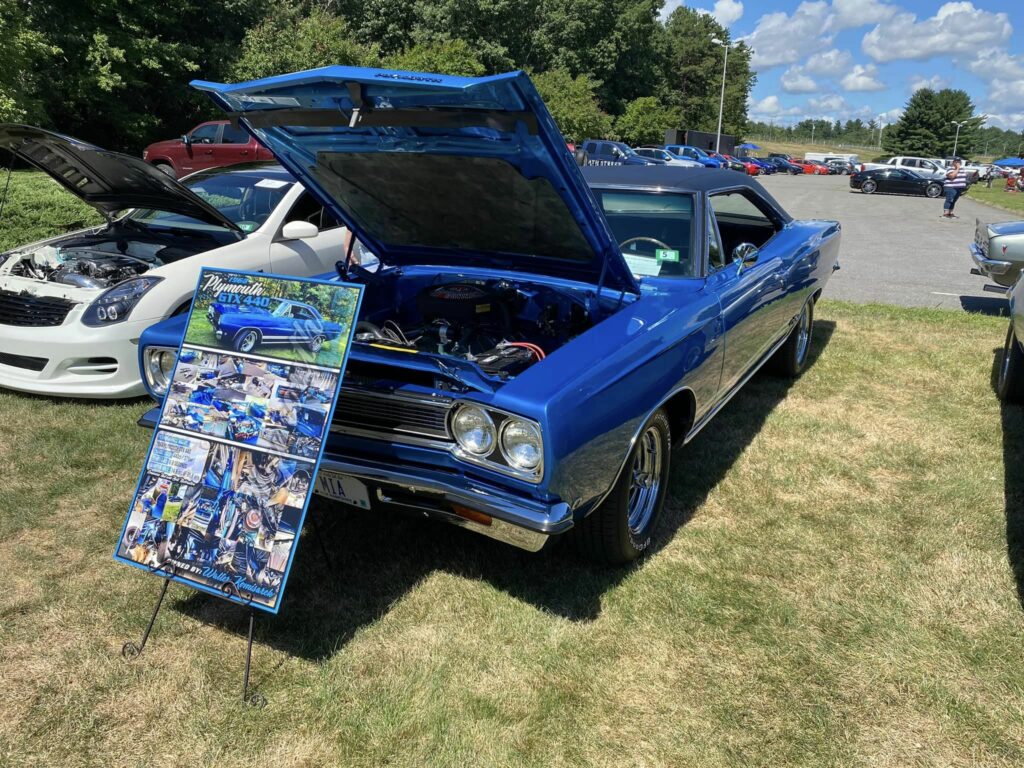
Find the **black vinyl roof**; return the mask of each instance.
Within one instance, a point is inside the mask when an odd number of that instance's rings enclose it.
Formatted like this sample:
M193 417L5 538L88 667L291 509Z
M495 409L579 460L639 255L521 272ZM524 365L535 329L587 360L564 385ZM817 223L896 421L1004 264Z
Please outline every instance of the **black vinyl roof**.
M681 167L668 165L654 166L588 166L581 169L588 184L593 186L616 185L643 187L656 187L694 193L713 193L726 190L749 189L770 203L787 222L792 219L781 205L766 191L762 185L747 175L725 169Z

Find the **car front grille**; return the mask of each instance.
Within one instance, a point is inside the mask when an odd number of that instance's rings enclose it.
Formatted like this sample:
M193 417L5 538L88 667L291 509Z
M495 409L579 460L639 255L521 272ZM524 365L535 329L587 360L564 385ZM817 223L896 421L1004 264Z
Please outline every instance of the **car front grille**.
M437 442L452 442L448 426L448 416L452 403L449 398L383 393L344 387L339 397L333 420L332 430L345 433L371 433L376 436L401 442L407 438Z
M0 290L0 324L24 327L45 327L61 325L75 303L59 298L34 296L30 294Z
M43 370L48 362L47 358L28 356L0 352L0 364L24 369L37 372Z

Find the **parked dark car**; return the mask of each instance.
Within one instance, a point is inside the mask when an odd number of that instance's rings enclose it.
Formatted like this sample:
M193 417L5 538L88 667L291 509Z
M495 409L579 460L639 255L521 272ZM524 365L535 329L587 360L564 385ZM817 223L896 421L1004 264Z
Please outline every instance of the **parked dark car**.
M225 166L257 160L273 160L273 155L244 130L232 126L229 121L211 121L199 125L180 138L153 143L144 149L142 158L176 179L204 168Z
M809 362L815 303L835 267L841 234L838 221L794 221L756 181L704 168L575 166L532 82L521 72L478 79L339 66L249 83L195 83L259 134L380 260L375 274L338 262L345 279L365 284L358 323L317 483L317 492L344 504L358 497L363 509L403 509L450 522L531 551L568 532L597 560L618 564L638 557L649 548L668 494L672 444L689 442L764 363L795 377ZM402 105L353 113L354 103ZM156 331L140 342L144 368ZM175 353L182 325L161 351ZM354 493L331 491L343 481ZM394 332L381 344L381 328Z
M942 193L943 189L941 181L923 177L912 171L899 168L886 168L860 171L851 175L849 183L851 188L859 190L866 194L872 194L876 192L895 194L921 195L931 198L938 198Z
M583 142L583 147L587 155L587 165L665 165L664 161L640 156L631 147L621 142L588 139Z
M826 161L826 164L834 174L849 175L855 172L855 166L849 161L841 159L831 159Z
M792 175L804 174L803 168L791 162L787 159L779 155L770 155L766 160L774 165L779 172L783 172Z

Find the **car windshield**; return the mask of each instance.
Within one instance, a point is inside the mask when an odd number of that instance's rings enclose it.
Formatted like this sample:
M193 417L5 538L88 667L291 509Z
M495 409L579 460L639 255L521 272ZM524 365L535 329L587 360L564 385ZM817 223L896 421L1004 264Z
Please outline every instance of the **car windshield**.
M192 192L216 209L246 233L254 231L262 225L281 201L292 185L292 181L264 176L248 172L234 172L218 169L199 173L182 182ZM174 213L149 209L136 209L129 218L152 229L171 229L210 234L223 233L226 228Z
M286 316L290 312L291 305L286 302L279 301L271 305L270 313L274 316L279 317Z
M690 194L616 190L604 190L599 188L594 190L610 227L620 247L631 272L638 277L652 276L667 277L692 277L698 275L699 259L692 245L693 198Z

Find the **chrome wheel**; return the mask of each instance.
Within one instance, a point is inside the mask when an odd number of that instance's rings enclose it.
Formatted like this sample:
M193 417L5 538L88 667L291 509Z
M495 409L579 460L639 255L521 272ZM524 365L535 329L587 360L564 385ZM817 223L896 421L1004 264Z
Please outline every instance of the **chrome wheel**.
M324 342L324 337L320 336L316 336L310 343L310 351L314 354L318 354L323 346Z
M656 508L661 486L662 462L662 443L660 433L656 427L651 426L641 435L633 461L629 494L627 523L630 530L634 535L639 535L647 526Z
M806 358L809 347L811 332L811 318L808 303L803 308L798 322L798 326L796 344L796 356L798 364L802 364Z
M254 331L245 332L239 341L238 347L238 351L247 353L252 351L256 346L258 339L258 334Z

